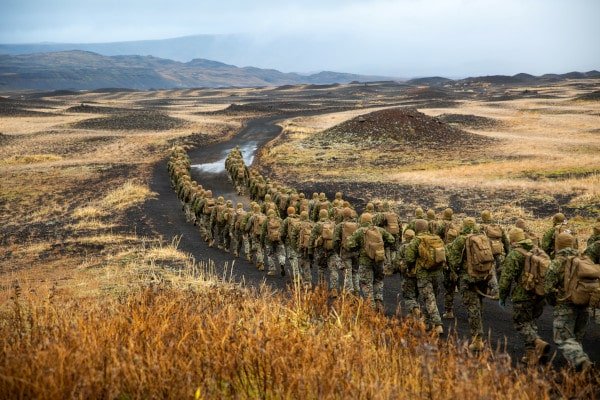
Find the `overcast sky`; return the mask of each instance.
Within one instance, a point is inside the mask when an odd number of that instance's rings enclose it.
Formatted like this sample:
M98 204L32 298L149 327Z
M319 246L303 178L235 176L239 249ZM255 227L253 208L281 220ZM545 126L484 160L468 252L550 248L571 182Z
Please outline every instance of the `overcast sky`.
M248 63L261 67L271 67L289 71L307 72L325 69L406 77L432 75L459 76L525 72L536 74L600 69L600 0L362 0L313 0L295 1L273 0L166 1L146 0L0 0L0 43L69 42L107 42L150 39L159 39L198 34L243 34L264 51L272 44L273 53L259 60L247 58Z

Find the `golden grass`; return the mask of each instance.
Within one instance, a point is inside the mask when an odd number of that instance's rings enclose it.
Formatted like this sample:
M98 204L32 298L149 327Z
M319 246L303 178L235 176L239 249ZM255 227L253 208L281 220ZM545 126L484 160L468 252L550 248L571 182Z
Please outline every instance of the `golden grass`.
M13 156L0 160L0 165L6 165L29 164L40 163L58 161L62 160L62 157L52 154L31 154L25 155Z
M110 210L114 209L120 211L142 203L150 198L153 198L157 195L149 189L147 185L141 185L129 180L125 184L118 188L109 192L99 203L100 207Z

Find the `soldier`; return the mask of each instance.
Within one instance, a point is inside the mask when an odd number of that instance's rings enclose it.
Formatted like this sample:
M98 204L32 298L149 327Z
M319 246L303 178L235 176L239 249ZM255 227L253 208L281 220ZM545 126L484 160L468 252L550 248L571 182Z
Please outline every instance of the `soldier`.
M430 234L434 235L438 235L439 226L438 222L436 218L435 211L432 209L428 209L426 214L427 216L428 226L428 230Z
M447 319L454 319L455 317L453 312L455 295L458 285L458 276L447 264L443 271L444 301L444 313L442 314L442 318ZM443 212L443 218L438 227L437 235L443 239L446 245L447 254L449 254L449 247L450 245L458 235L461 229L459 224L453 220L453 210L450 208L446 208Z
M350 251L355 250L359 250L359 273L360 285L363 295L373 308L381 312L384 312L383 301L383 264L385 256L385 246L395 246L395 238L384 229L379 227L372 226L372 215L364 212L361 216L359 229L348 239L347 243Z
M213 240L212 243L208 243L211 248L215 241L216 241L218 249L223 250L224 243L223 236L227 220L226 219L226 215L227 207L224 198L221 196L219 196L216 201L216 205L213 209L210 215L209 224L209 228L212 233Z
M584 251L584 255L590 258L595 264L600 264L600 223L596 223L593 227L592 235L588 238L586 251Z
M504 261L503 272L500 279L499 292L499 304L505 308L507 298L511 292L511 287L514 283L511 298L513 305L513 320L515 328L522 338L525 344L525 354L521 361L525 364L531 366L547 361L545 358L550 350L550 345L538 336L537 319L541 316L545 303L544 295L536 292L534 287L526 287L526 281L524 275L531 273L526 268L526 261L532 262L533 251L537 250L530 239L526 239L523 229L513 228L509 233L510 242L513 246ZM544 277L539 277L540 282Z
M249 234L251 252L250 257L255 256L255 263L259 271L264 271L264 258L262 244L260 240L261 230L266 217L260 210L260 205L256 203L253 206L252 212L248 215L245 229Z
M481 218L480 229L488 238L490 240L495 262L494 274L492 276L489 283L489 291L492 296L498 296L498 277L501 276L503 262L507 251L510 249L510 243L507 235L503 228L498 224L493 222L490 210L485 210L481 212Z
M322 210L326 210L329 218L330 217L332 216L332 208L331 204L327 199L325 193L320 193L318 199L318 201L313 209L313 212L312 217L313 221L318 221L320 218L320 211Z
M247 214L243 207L243 203L237 203L235 212L233 213L229 223L230 227L229 229L231 233L232 238L233 250L233 254L236 258L239 257L242 249L244 250L244 254L248 257L249 253L249 247L248 236L244 229L243 222Z
M436 297L438 289L438 283L442 276L442 268L445 263L445 250L443 241L439 236L428 234L428 222L422 218L415 221L416 235L408 245L405 250L405 260L408 269L414 270L416 274L418 292L422 297L425 304L425 313L427 326L438 334L443 334L443 327L436 301Z
M566 230L567 230L567 222L564 213L558 213L553 216L552 221L553 226L544 233L542 240L542 248L553 260L555 253L555 242L558 234Z
M567 267L578 253L575 247L575 239L570 233L562 232L557 235L554 259L551 263L545 279L545 285L546 297L549 303L554 306L553 336L555 342L570 365L577 370L586 370L593 366L588 356L583 350L581 342L584 336L589 317L588 307L584 305L578 305L574 304L571 297L567 293L565 282L565 275Z
M324 285L326 281L326 271L329 270L329 288L331 297L337 297L339 274L339 257L336 253L334 247L334 236L335 226L334 222L329 219L329 214L327 209L321 209L319 212L319 218L312 230L310 238L309 249L309 253L313 254L315 264L318 268L318 281L320 285Z
M348 207L344 207L341 212L342 216L342 221L336 225L334 235L334 243L335 251L340 255L340 267L344 274L343 283L343 290L348 293L359 295L360 292L358 270L358 252L349 250L348 245L348 239L358 228L358 224L355 219L352 210Z
M291 206L287 208L286 212L287 216L283 221L282 234L282 239L284 243L288 260L289 260L292 273L293 281L296 284L301 282L302 278L300 274L298 256L297 232L301 223L300 219L296 212L295 208Z
M332 206L335 207L342 208L343 206L344 201L343 200L343 194L340 192L336 192L335 197L332 203Z
M400 264L400 270L403 279L402 284L402 296L405 308L415 318L420 319L421 313L418 301L418 290L416 272L414 264L409 267L406 261L406 249L409 243L413 240L415 233L412 229L406 229L403 234L403 241L398 251L398 256Z
M523 230L526 239L530 239L535 247L540 247L540 240L536 233L527 227L525 220L521 218L519 218L515 223L515 227Z
M203 199L199 202L198 209L201 210L201 216L199 225L199 229L202 239L208 243L212 247L213 243L213 239L212 232L210 228L210 216L215 205L215 200L212 196L212 190L207 190Z
M415 221L418 219L423 219L424 215L424 212L422 208L421 207L417 207L415 210L415 218L410 221L405 229L410 229L416 232Z
M312 255L309 251L310 247L310 239L313 227L313 223L309 220L308 211L304 209L300 214L300 225L293 229L292 240L296 242L299 256L299 272L305 288L310 288L312 281L311 269Z
M267 276L275 276L277 271L277 266L278 264L281 276L285 276L285 250L282 238L283 221L279 217L275 211L277 210L269 209L267 213L267 217L262 226L260 239L263 246L266 251L266 256L268 268Z
M312 217L314 210L319 202L319 194L315 192L315 193L312 194L312 199L308 202L309 207L308 211L309 217L312 221Z
M233 208L233 204L231 200L226 200L226 209L223 214L224 224L221 230L221 240L224 251L228 253L230 252L233 233L231 222L234 218L236 212Z
M389 202L386 201L382 203L381 209L382 211L377 214L377 220L375 225L382 227L395 238L395 244L394 249L398 247L400 241L401 225L400 218L390 207ZM397 254L391 247L387 247L386 252L384 266L384 274L387 276L393 276Z
M480 351L484 348L483 341L482 306L483 295L487 290L488 282L491 276L491 271L493 268L493 257L489 265L490 269L489 273L483 277L477 277L470 273L466 248L467 240L476 233L475 218L468 217L463 220L463 228L459 235L452 243L449 247L448 258L448 262L451 269L459 278L459 286L463 301L468 314L468 319L471 341L469 348L472 351Z
M269 209L273 209L279 217L279 214L278 209L275 203L271 200L271 196L270 194L266 194L264 198L264 201L262 205L262 210L261 208L262 213L266 215Z

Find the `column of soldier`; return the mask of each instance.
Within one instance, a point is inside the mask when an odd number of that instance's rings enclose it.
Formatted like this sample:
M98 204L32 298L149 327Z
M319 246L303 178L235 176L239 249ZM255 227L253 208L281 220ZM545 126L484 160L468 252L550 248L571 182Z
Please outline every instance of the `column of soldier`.
M552 224L541 240L519 219L509 231L493 220L489 210L481 211L480 222L469 216L458 222L451 208L445 208L439 221L433 210L416 209L414 219L405 225L388 202L368 203L360 217L339 192L331 202L323 193L314 193L310 200L293 189L280 186L247 167L238 148L233 149L226 159L225 167L239 194L248 194L253 201L248 212L240 202L234 207L231 201L219 196L215 201L212 193L191 179L189 158L183 148L176 147L168 163L170 176L188 220L197 225L204 241L238 257L243 256L263 271L266 263L268 276L286 275L285 262L289 261L293 282L309 289L312 285L311 267L318 270L318 284L328 287L331 297L336 297L340 291L363 297L377 310L383 310L383 277L398 272L402 274L402 298L409 315L424 323L435 334L443 334L442 319L455 319L453 311L455 292L460 292L467 311L471 338L469 348L474 353L483 349L482 305L484 297L496 299L503 308L511 295L514 326L525 344L525 353L521 361L527 365L537 365L548 361L551 346L539 337L536 323L546 302L554 306L554 340L571 366L579 370L588 369L593 365L581 346L590 312L600 301L600 218L596 222L584 252L580 255L577 243L563 214L553 215ZM444 288L444 312L440 315L436 300L440 281Z

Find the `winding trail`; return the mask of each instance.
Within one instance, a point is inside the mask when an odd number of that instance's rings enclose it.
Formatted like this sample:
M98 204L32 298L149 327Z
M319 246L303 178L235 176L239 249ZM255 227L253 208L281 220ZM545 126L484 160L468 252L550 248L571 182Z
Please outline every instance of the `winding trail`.
M211 189L215 197L222 196L235 202L249 203L249 199L238 195L229 181L224 168L224 161L229 151L238 145L242 151L247 165L252 163L256 150L281 133L281 128L275 124L278 120L300 115L299 114L259 118L251 121L236 135L228 141L200 147L188 152L192 162L192 177L206 188ZM153 230L165 240L170 242L175 236L180 236L179 249L192 254L198 260L212 259L215 263L217 273L222 274L226 263L232 265L234 258L229 254L214 248L209 248L200 238L197 228L186 221L179 202L171 187L165 160L155 165L151 181L151 190L158 193L157 199L146 202L144 211L145 217ZM513 327L511 308L503 309L494 301L484 299L484 329L489 330L491 343L506 349L515 362L524 353L521 341ZM263 271L259 271L251 264L242 259L235 259L232 275L235 280L257 286L266 281L271 287L284 290L289 282L289 277L267 277ZM385 279L384 300L387 315L391 315L396 312L400 298L401 277L397 274ZM455 331L459 338L468 339L468 328L466 311L462 305L460 294L456 293L455 301L456 321L444 321L446 331ZM593 361L600 362L600 326L591 321L583 345ZM542 338L552 344L552 310L548 305L539 321L539 331ZM562 365L564 361L559 354L554 361L558 365ZM442 296L438 296L440 310L442 310ZM316 282L316 270L313 277Z

